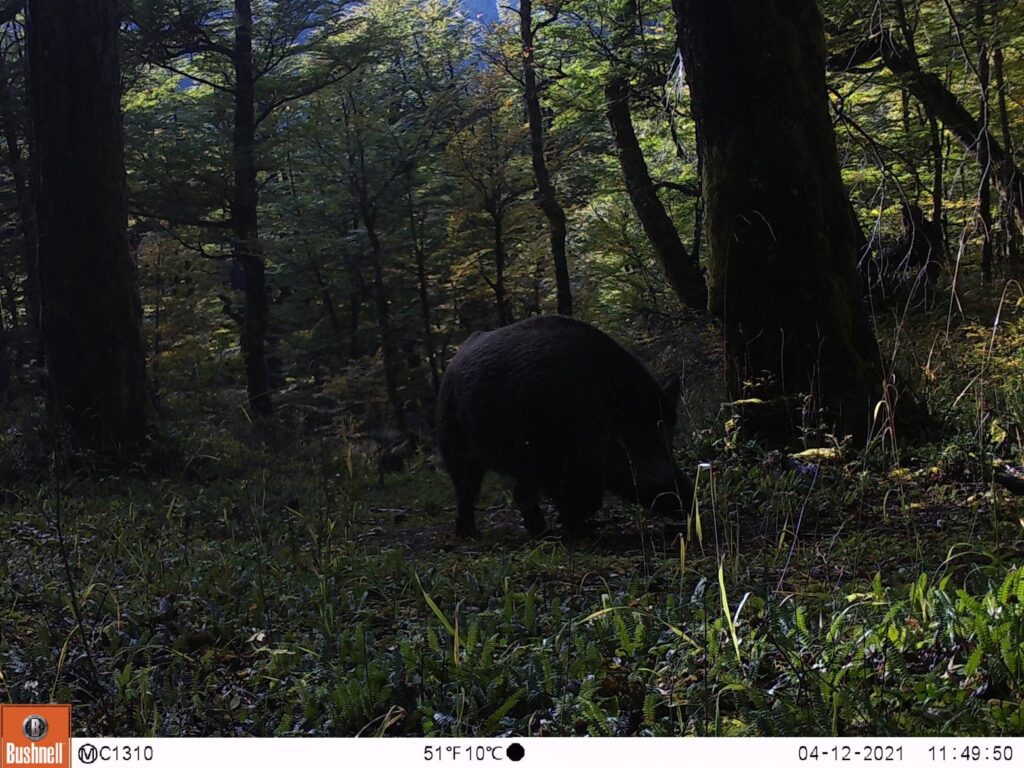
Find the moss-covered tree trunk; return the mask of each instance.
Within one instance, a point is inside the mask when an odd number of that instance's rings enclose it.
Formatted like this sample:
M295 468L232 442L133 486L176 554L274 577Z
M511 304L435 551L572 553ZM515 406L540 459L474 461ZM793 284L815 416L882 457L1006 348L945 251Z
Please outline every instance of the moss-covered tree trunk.
M728 383L733 397L756 396L779 402L799 401L803 408L769 427L775 433L797 428L801 415L824 410L827 420L844 432L864 437L871 427L873 409L881 396L882 376L878 351L860 295L856 266L857 232L841 177L826 95L824 35L815 0L675 0L683 59L700 140L709 245L709 308L723 321L728 361Z
M48 376L48 404L54 420L71 433L80 446L115 452L137 444L145 435L149 410L140 326L141 312L127 232L127 206L117 41L120 15L117 0L32 0L28 3L27 34L34 155L39 181L37 204L39 281L41 305L41 325Z

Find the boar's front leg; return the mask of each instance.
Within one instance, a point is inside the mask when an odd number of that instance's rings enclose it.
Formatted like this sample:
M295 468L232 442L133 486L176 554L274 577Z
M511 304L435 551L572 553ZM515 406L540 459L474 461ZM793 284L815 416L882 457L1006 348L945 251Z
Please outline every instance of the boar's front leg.
M546 522L540 504L540 494L539 487L534 483L520 479L515 482L513 493L513 498L522 515L525 526L530 534L536 537L542 535L546 529Z
M593 481L593 477L584 477L573 483L565 483L553 496L565 538L570 541L578 538L583 532L587 521L591 519L600 507L603 499L604 489Z

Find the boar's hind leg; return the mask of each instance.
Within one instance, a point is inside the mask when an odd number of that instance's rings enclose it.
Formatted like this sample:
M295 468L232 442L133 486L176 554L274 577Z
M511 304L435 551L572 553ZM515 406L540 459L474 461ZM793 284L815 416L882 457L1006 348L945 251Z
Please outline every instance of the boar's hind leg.
M540 506L540 497L539 488L534 484L517 479L513 492L514 500L522 515L525 526L532 536L540 536L546 530L546 522Z
M449 470L455 490L457 511L456 524L456 535L462 538L474 537L477 532L475 522L475 506L480 490L483 477L483 469L476 459L466 458L458 463L458 468Z

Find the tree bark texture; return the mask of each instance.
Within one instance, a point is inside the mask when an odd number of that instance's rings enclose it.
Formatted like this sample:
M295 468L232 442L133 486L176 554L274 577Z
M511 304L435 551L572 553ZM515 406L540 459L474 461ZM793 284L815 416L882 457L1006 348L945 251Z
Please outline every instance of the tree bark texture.
M840 174L835 138L827 107L823 27L814 0L765 0L755 3L738 0L674 0L680 26L683 59L700 140L709 245L709 309L724 322L729 389L734 398L755 396L776 401L809 395L803 411L824 409L828 419L843 431L863 438L871 428L873 410L883 391L878 349L860 295L860 279L856 270L857 232Z
M114 453L139 443L145 435L149 411L140 325L141 309L127 232L127 203L117 42L120 15L117 0L30 0L27 11L27 33L34 158L39 178L37 201L39 287L41 303L41 327L48 373L48 404L55 421L70 432L78 445Z

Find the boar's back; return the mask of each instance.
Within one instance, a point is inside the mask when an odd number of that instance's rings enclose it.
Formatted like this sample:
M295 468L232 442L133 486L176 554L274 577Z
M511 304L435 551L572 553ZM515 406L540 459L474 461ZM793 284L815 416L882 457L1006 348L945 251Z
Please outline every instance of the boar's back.
M453 419L484 464L500 472L515 474L525 471L543 474L577 462L582 466L605 464L612 454L620 455L623 447L632 454L649 455L664 447L658 423L664 421L670 435L675 421L674 403L669 403L662 390L641 362L604 333L586 323L561 316L539 316L495 330L477 333L467 340L448 366L442 385L439 420Z

